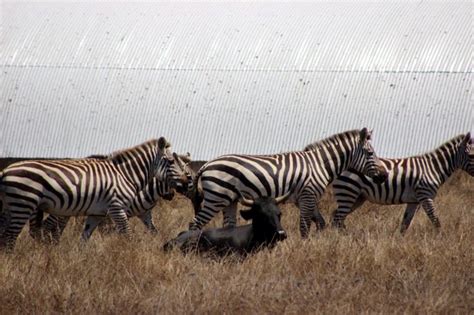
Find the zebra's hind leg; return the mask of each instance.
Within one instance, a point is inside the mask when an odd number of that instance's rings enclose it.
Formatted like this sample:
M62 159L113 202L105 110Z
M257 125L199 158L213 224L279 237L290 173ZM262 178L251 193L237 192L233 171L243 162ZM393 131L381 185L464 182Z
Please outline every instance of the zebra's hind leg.
M438 229L442 226L441 225L438 218L435 213L435 209L434 205L433 200L428 198L429 199L424 199L421 203L424 210L427 215L436 229Z
M340 200L337 198L338 207L333 213L332 226L336 228L342 229L346 229L344 222L346 217L351 213L364 204L366 200L364 196L360 195L356 198L349 198L345 200Z
M0 241L0 248L5 248L6 246L7 251L13 251L18 236L25 225L28 221L30 217L34 210L28 206L22 207L22 204L18 204L13 208L8 210L10 214L9 221L7 225Z
M205 195L202 207L192 220L189 225L189 230L199 230L205 225L220 211L230 205L233 201L227 200L223 200L223 199L216 201L209 199L208 200Z
M234 227L237 225L236 224L237 202L233 202L223 210L223 226L226 227Z
M33 212L29 219L29 233L32 238L36 240L42 240L42 225L44 213L43 210L39 209L38 210Z
M419 206L419 204L417 203L408 203L404 213L403 218L400 229L400 233L403 234L404 234L410 225L415 213Z

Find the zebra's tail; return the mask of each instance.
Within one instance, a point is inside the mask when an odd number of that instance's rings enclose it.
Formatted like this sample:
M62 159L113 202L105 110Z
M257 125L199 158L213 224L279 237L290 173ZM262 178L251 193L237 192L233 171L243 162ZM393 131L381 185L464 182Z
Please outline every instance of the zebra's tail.
M5 191L5 185L3 183L3 178L4 172L1 172L0 170L0 200L3 199L3 195ZM0 210L1 212L1 207Z
M193 185L190 198L192 202L194 210L195 215L200 211L202 200L203 202L203 195L202 191L199 186L199 180L203 172L204 167L201 167L196 174L193 179Z

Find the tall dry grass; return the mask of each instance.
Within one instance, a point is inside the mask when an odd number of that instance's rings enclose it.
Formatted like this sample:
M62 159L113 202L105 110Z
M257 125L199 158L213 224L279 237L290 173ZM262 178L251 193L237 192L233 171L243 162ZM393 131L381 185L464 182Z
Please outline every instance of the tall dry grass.
M284 205L283 223L289 234L289 238L271 251L265 250L240 263L231 258L214 261L193 255L183 256L179 252L165 253L161 251L162 244L185 228L192 216L191 206L184 198L158 204L155 216L160 232L156 238L146 233L138 220L132 220L133 234L132 242L115 235L94 234L89 244L81 245L79 235L82 227L78 224L69 225L59 246L47 246L32 241L24 230L12 255L0 253L0 313L160 313L294 313L298 314L319 313L421 313L466 314L474 312L474 179L457 173L441 190L436 203L442 226L441 232L436 233L424 213L417 213L406 236L399 235L398 230L404 206L382 206L367 204L347 218L345 233L327 229L320 233L312 232L310 239L304 241L299 238L297 209L291 205ZM325 218L329 218L336 204L327 194L321 204Z

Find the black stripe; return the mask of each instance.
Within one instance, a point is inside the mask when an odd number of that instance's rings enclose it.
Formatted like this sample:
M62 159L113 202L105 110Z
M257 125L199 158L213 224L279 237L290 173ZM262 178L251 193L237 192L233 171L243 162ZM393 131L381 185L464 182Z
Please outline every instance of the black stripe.
M64 205L65 201L62 194L55 189L47 182L43 176L37 174L22 168L23 169L18 169L13 172L9 172L9 176L11 174L20 177L24 178L26 180L31 180L43 186L46 190L47 191L52 194L59 200L61 208ZM35 168L40 170L45 171L42 167L38 167L38 164Z
M7 194L6 192L6 196L17 199L25 200L26 201L34 204L37 203L37 200L34 199L23 194L19 194L13 193L8 192Z
M408 187L406 185L406 177L409 176L407 168L407 159L402 159L400 163L399 163L402 173L400 182L400 186L398 188L400 191L400 200L398 201L402 202L403 201L403 197L402 196L404 195L405 191Z
M259 157L259 159L249 156L250 157L246 157L251 160L255 160L255 162L259 162L259 166L260 164L265 170L269 176L273 179L273 183L275 188L275 196L278 196L280 192L279 193L278 175L278 171L281 167L280 163L276 163L274 158L271 158ZM276 168L276 172L275 172L269 164L271 164ZM277 156L277 159L281 157L282 156ZM267 194L270 196L271 192ZM261 160L265 160L266 161L261 161Z
M204 188L203 191L209 194L214 195L230 202L231 204L234 200L232 199L228 196L206 188ZM213 204L214 202L212 200L208 200L209 203ZM206 193L204 196L204 200L206 200Z
M25 184L21 182L4 180L2 184L8 187L12 187L26 192L31 193L38 196L40 198L42 198L44 196L42 191L40 191L33 187Z
M209 166L208 165L207 170L217 170L228 174L233 176L237 178L247 187L251 189L261 197L261 193L259 188L258 187L254 185L254 183L249 180L238 170L232 167L231 167L224 165L217 165L213 164ZM202 179L207 178L205 179L210 178L206 176Z
M333 187L337 196L342 195L343 191L348 191L355 195L358 195L359 193L359 192L355 190L350 186L344 185L334 184Z
M202 176L201 179L203 181L207 181L212 182L233 192L238 195L241 193L236 189L236 187L235 186L227 182L217 178L213 177L206 176Z

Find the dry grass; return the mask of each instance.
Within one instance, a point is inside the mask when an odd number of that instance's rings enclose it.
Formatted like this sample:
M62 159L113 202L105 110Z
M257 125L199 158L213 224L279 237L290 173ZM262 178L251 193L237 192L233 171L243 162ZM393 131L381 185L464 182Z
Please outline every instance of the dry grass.
M319 313L474 313L474 307L474 179L459 173L440 190L436 203L442 226L440 234L435 232L424 213L418 213L406 236L400 236L398 230L404 206L380 206L367 204L346 219L347 231L343 233L328 229L319 234L313 231L309 240L301 241L298 230L298 213L294 206L285 205L283 222L290 236L272 251L263 251L240 263L230 259L213 261L192 255L184 257L178 252L166 254L161 250L162 244L186 227L192 213L190 204L183 198L161 203L156 214L156 221L161 233L156 237L146 234L138 220L132 220L134 231L131 243L115 235L102 236L96 233L88 244L82 246L78 240L81 226L75 223L68 227L59 246L47 246L33 242L24 230L12 255L0 253L0 313L239 313L294 313L298 314ZM335 206L333 200L327 195L321 204L326 220Z

